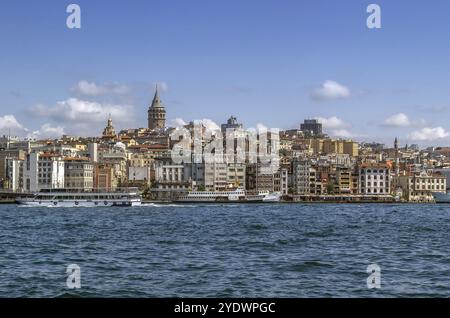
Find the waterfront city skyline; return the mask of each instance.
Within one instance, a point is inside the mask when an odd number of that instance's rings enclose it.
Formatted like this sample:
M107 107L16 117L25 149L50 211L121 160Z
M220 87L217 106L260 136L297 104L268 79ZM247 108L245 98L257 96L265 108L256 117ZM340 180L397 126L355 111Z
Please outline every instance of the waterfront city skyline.
M91 0L2 0L0 7L0 212L0 240L5 243L0 256L0 298L146 298L147 308L170 313L282 313L300 309L304 298L436 298L449 296L450 182L450 43L447 39L449 1L371 0L135 0L131 1Z
M369 30L365 25L367 4L364 0L339 3L320 1L312 3L288 1L281 7L274 1L258 1L258 11L254 1L229 1L222 3L167 1L136 1L132 8L120 3L77 1L82 9L83 24L80 30L69 30L65 25L67 3L48 1L29 3L11 0L0 14L0 33L5 45L1 53L0 133L39 138L68 135L99 136L110 113L117 129L146 127L146 111L152 99L155 84L159 83L162 97L167 109L167 125L207 118L220 125L232 114L247 127L265 126L283 129L297 128L306 118L321 118L326 133L333 137L350 138L359 141L379 141L391 145L397 135L401 143L446 146L450 140L448 116L450 110L448 102L449 63L447 59L450 49L443 32L449 5L444 1L435 1L433 6L404 1L393 2L377 1L382 8L383 26L378 30Z

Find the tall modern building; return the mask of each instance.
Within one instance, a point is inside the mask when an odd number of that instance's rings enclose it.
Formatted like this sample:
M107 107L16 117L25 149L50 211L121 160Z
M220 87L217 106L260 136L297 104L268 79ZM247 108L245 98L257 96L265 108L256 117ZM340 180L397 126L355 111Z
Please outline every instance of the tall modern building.
M165 107L162 103L160 99L158 91L158 87L156 85L155 94L152 103L148 110L148 128L151 129L163 129L165 128L166 120L166 112Z
M305 119L303 123L300 126L300 130L307 136L312 136L316 137L317 136L322 136L322 124L316 119Z

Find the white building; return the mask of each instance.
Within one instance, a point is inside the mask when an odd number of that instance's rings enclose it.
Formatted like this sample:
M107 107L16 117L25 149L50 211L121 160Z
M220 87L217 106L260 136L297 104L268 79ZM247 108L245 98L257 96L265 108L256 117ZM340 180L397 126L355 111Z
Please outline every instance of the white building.
M61 155L35 152L26 155L23 168L23 176L24 180L23 182L25 190L34 192L43 189L53 189L64 188L65 185L64 180L64 168L65 164Z
M150 185L151 175L151 167L147 166L140 167L138 166L132 166L128 167L128 178L129 182L131 182L136 183L134 182L144 183Z
M91 161L95 163L96 162L98 162L98 144L96 143L89 143L88 146L88 155Z
M358 186L360 194L373 195L385 195L390 194L391 190L390 174L390 170L388 165L384 164L363 164L359 169L359 179Z
M6 177L8 181L8 189L14 191L19 191L24 188L23 187L23 168L24 160L22 160L14 158L6 158Z
M184 173L184 165L180 164L173 164L162 161L155 161L155 180L157 184L159 189L183 189L188 187L188 180L185 180Z
M394 177L393 183L396 188L401 188L403 196L407 201L420 202L431 202L434 200L433 193L446 193L446 178L443 174L435 173L428 173L425 171L417 173L405 173Z

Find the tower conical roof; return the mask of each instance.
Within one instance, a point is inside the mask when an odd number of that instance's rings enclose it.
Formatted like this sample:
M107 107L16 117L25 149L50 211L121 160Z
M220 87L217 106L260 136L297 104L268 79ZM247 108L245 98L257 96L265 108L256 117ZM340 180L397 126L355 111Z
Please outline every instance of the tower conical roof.
M155 93L150 109L151 108L164 108L164 106L161 101L159 96L158 87L156 84Z

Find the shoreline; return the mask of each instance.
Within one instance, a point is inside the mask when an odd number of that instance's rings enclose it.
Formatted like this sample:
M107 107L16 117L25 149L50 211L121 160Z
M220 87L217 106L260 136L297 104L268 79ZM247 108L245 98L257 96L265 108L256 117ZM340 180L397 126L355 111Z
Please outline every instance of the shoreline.
M445 204L447 203L425 202L419 202L397 201L382 201L384 202L376 201L290 201L268 202L241 202L237 201L223 202L187 202L165 201L161 201L143 200L141 204L202 204L206 205L217 204L227 205L232 204L255 205L256 204L266 205L289 204L344 204L377 204L384 205L393 204L397 205L406 204L434 204L432 205L441 204Z
M295 201L263 202L221 202L186 202L164 201L149 201L145 200L147 201L142 201L142 204L159 204L163 205L178 204L194 204L211 205L215 204L226 205L234 205L238 204L247 205L290 205L288 204L296 205L329 205L333 204L352 205L362 204L363 205L443 205L450 204L444 202L440 203L434 202L409 202L405 201L391 202L367 202L359 201L361 202L351 201L346 202L340 201ZM0 205L18 205L18 203L13 200L1 200Z

